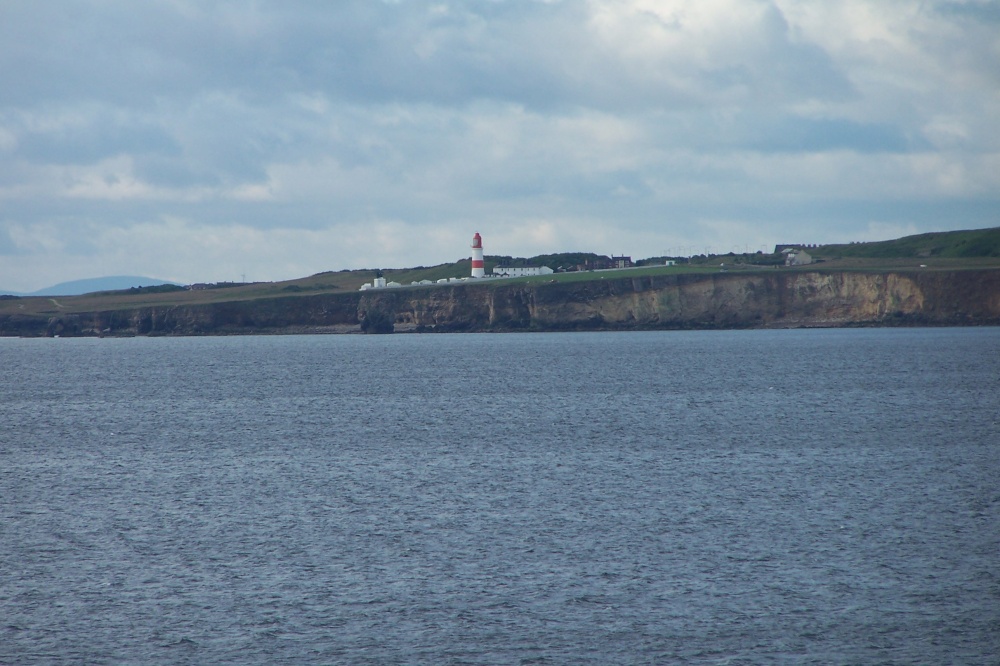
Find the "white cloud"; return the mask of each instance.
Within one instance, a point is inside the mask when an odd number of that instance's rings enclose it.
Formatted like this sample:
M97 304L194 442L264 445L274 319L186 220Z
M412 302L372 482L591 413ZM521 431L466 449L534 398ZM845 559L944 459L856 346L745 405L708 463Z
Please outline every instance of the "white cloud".
M57 224L51 223L38 223L30 225L16 224L9 225L6 230L8 237L17 253L29 256L28 262L36 260L33 255L61 254L65 251L67 244L67 236Z
M67 197L76 198L119 200L130 198L148 198L155 196L154 189L136 179L132 171L132 160L126 155L103 161L95 165L84 167L73 167L64 169L61 179L65 184L60 194Z

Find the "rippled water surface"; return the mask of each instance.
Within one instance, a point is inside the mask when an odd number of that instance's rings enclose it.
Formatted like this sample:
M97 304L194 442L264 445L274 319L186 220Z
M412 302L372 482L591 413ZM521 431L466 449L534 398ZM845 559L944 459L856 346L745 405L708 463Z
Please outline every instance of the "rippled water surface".
M610 663L996 663L1000 648L1000 328L549 334L0 340L0 664Z

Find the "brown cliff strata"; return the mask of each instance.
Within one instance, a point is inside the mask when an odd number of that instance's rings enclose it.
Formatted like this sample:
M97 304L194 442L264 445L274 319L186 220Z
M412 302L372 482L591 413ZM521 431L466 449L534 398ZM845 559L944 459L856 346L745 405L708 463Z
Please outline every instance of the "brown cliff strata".
M0 335L40 336L213 335L282 333L344 333L357 332L627 330L874 326L1000 325L1000 270L977 270L866 272L777 271L752 273L672 274L565 282L466 283L336 294L287 296L206 304L176 305L43 316L0 314Z

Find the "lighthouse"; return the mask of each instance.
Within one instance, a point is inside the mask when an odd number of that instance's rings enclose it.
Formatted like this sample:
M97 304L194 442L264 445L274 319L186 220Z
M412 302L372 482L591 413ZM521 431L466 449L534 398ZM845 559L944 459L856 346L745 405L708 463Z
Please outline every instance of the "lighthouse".
M484 257L481 235L477 231L474 235L472 243L472 262L471 278L480 278L484 277Z

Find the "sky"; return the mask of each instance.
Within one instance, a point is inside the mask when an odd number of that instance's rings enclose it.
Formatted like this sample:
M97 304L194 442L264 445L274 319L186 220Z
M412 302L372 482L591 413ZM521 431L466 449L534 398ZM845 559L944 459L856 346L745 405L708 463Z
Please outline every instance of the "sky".
M26 292L67 280L113 275L144 275L182 283L290 280L328 270L428 266L469 257L473 232L482 233L486 254L523 256L574 251L643 257L770 250L778 243L834 243L888 239L916 233L1000 226L1000 0L438 0L238 0L0 0L0 288Z

